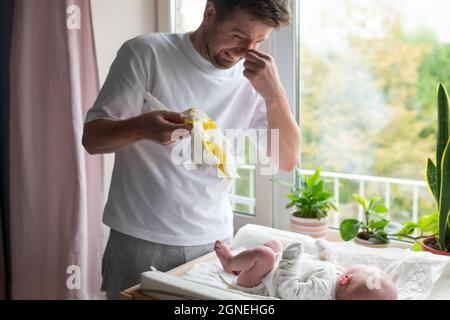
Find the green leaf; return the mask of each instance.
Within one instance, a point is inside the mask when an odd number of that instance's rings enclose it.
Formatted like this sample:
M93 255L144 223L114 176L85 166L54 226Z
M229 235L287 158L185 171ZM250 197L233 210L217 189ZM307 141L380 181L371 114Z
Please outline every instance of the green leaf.
M294 207L296 204L297 203L292 202L288 204L284 207L287 209Z
M293 202L298 202L302 199L300 197L294 194L289 194L288 193L287 198Z
M318 168L313 175L309 177L306 181L307 185L311 187L313 187L318 181L320 177L320 174L321 170L322 169Z
M417 227L422 230L423 233L433 235L437 234L439 231L439 220L438 215L436 212L435 214L427 215L421 217L418 222Z
M340 226L340 233L341 237L344 241L348 241L353 239L354 238L355 238L359 231L361 226L362 226L361 222L355 219L347 219L342 222Z
M376 221L369 223L369 228L372 230L384 230L384 228L388 225L390 221L385 219L382 219L384 220Z
M380 201L380 198L379 197L375 197L371 199L368 206L368 210L374 210L377 205Z
M315 185L311 187L312 194L316 197L323 192L324 181L318 181Z
M374 208L376 209L372 210L376 213L380 214L384 214L388 213L389 209L384 206L384 205L381 204Z
M316 195L316 197L318 201L322 201L330 199L332 196L332 194L327 192L323 192L321 193Z
M428 159L426 171L427 171L427 183L429 190L432 194L436 202L437 204L439 200L437 196L437 169L435 165L431 159Z
M418 226L419 225L411 221L406 221L408 222L404 222L403 225L404 227L397 233L399 234L398 237L399 239L403 239L403 236L408 236L413 234L415 230Z
M368 207L367 200L363 197L357 194L353 194L353 197L357 203L359 203L365 210L366 211Z
M327 212L323 210L319 209L316 211L315 212L314 217L319 219L323 218L327 216Z
M333 202L329 202L328 205L336 212L338 212L338 208L336 206Z
M423 248L421 244L422 243L416 242L412 245L412 248L411 246L412 251L418 252L423 251Z
M436 191L437 197L440 202L440 197L441 193L442 165L445 150L449 140L449 112L448 95L446 89L442 83L439 83L438 88L438 133L437 137L436 160L437 176Z
M449 217L450 209L450 140L448 142L443 155L441 167L441 183L439 203L439 242L442 248L447 248L447 226Z

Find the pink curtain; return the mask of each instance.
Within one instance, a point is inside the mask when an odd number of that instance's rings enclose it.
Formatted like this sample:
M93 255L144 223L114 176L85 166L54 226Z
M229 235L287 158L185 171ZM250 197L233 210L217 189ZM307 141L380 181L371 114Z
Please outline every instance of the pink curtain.
M17 0L15 9L11 63L11 209L12 299L101 299L104 295L100 292L101 276L101 260L106 234L100 219L104 202L103 185L103 158L87 156L81 144L84 118L98 93L98 81L89 0Z

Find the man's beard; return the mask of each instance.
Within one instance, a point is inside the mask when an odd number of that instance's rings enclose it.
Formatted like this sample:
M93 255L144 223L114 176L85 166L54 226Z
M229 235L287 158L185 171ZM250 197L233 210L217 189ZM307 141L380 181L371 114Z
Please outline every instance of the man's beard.
M210 61L216 68L221 69L228 69L229 67L224 66L221 64L219 55L215 55L210 46L208 42L206 42L205 45L206 52L208 57Z
M220 53L216 54L215 55L208 41L205 38L205 45L206 53L210 61L216 68L226 70L224 69L229 69L235 66L241 59L232 62L229 60L224 59L220 57ZM228 61L228 63L224 65L225 61L224 60Z

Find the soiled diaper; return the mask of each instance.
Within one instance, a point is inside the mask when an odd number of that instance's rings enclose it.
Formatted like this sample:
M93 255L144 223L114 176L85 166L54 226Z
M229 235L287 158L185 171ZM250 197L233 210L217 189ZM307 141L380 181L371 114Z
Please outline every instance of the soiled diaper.
M190 160L185 161L183 165L187 170L206 169L214 169L217 173L217 177L221 179L231 179L240 178L231 152L232 148L231 143L221 131L215 121L199 109L195 108L191 108L181 113L185 116L185 123L194 126L191 133L192 141L190 151ZM147 91L146 96L147 102L152 110L169 110Z

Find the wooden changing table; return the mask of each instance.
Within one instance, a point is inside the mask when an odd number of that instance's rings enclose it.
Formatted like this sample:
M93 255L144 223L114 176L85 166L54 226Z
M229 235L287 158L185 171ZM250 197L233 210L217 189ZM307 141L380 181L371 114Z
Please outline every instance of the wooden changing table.
M172 275L179 276L187 272L192 269L195 265L212 260L216 257L215 252L212 252L204 256L198 258L178 267L167 272L168 274ZM159 300L156 298L151 296L151 294L145 294L139 291L140 285L135 286L121 292L120 300ZM327 240L337 242L342 241L339 234L339 231L331 229L328 230ZM411 245L409 243L398 241L391 241L390 248L400 248L405 249L410 248Z

